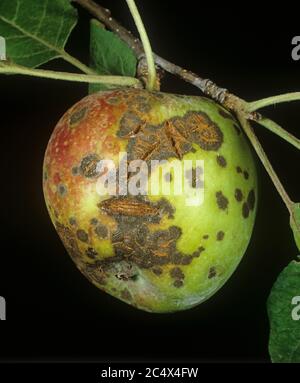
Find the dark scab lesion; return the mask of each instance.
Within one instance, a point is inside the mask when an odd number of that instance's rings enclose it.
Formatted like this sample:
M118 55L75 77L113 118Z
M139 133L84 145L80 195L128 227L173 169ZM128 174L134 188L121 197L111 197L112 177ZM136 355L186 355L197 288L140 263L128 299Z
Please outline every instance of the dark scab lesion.
M217 241L222 241L223 240L225 235L224 231L218 231L217 236L216 237Z
M81 160L80 169L81 173L84 177L89 178L93 178L99 176L100 172L99 166L98 166L100 159L100 157L96 154L90 154L86 156Z
M73 168L72 166L71 172L73 176L78 176L80 173L80 168L78 166L74 166Z
M55 225L56 229L66 249L73 260L77 262L80 262L81 257L81 253L78 247L77 241L75 236L72 230L68 227L57 221L56 220Z
M222 132L218 125L213 122L206 113L196 112L188 112L183 118L183 122L186 127L186 134L188 134L190 142L194 142L199 145L202 149L210 151L211 150L218 150L221 146L223 142L224 137Z
M227 162L224 156L220 155L219 154L216 158L217 162L219 166L225 168L227 166Z
M59 184L57 187L58 194L62 197L64 197L67 193L67 187L63 184Z
M158 276L162 275L163 271L160 267L154 267L153 266L152 271L156 276Z
M171 278L176 279L184 279L185 277L184 273L182 271L179 267L175 267L170 270L170 274Z
M138 115L131 111L127 111L129 112L124 113L120 121L120 128L117 134L119 138L120 137L123 138L133 136L137 134L144 124L144 123L140 118Z
M214 278L217 274L216 269L215 267L211 267L209 270L208 277L209 279Z
M108 230L106 226L102 224L98 223L95 229L95 231L96 235L102 239L104 239L108 237Z
M183 284L183 280L176 279L173 283L174 287L178 288L182 287L184 283Z
M209 237L208 233L207 235L206 233L204 236L203 234L203 239L207 240Z
M243 194L241 190L242 189L236 188L235 191L235 197L236 201L241 202L243 199Z
M174 218L175 210L175 209L172 205L167 199L163 198L158 201L157 206L159 209L161 215L162 215L166 214L170 220Z
M248 194L247 201L248 206L250 210L253 210L255 206L255 193L253 189L252 188Z
M249 175L248 171L244 170L243 173L245 179L248 180L249 179Z
M217 193L216 191L216 198L218 207L222 210L226 210L228 207L229 202L227 198L228 197L225 197L222 191L218 191Z
M249 207L247 202L244 202L242 208L242 214L245 219L248 218L249 214Z
M89 258L94 259L98 256L98 253L94 248L90 247L86 250L86 254Z
M88 235L84 230L80 229L78 231L77 229L76 235L78 239L82 242L86 242L84 243L88 242Z
M99 222L97 218L95 218L95 217L91 219L90 222L91 225L96 226L98 223Z
M109 97L105 99L107 100L105 100L108 104L112 105L116 105L120 104L121 100L121 98L117 97L113 96L115 97Z
M76 226L77 222L75 217L70 217L69 220L70 225L72 226Z
M69 121L70 125L74 125L79 123L84 118L86 114L88 109L87 107L84 107L75 112L71 115Z
M154 215L144 214L137 214L136 209L128 209L128 200L126 206L123 204L127 201L123 201L122 209L121 213L113 214L117 224L117 228L113 231L111 236L116 258L122 258L144 269L150 269L155 273L153 268L162 267L165 265L188 265L203 252L205 247L201 246L191 254L185 254L177 250L176 243L182 234L181 228L176 226L171 226L166 229L153 231L149 229L149 224L159 223L164 216L170 219L174 216L174 209L170 203L165 199L161 199L156 202L149 202L145 197L141 197L136 200L136 204L144 202L147 202L147 211L153 209L158 213ZM110 207L109 212L112 213L112 207L117 202L111 201L107 203ZM109 257L111 262L116 262L113 257Z

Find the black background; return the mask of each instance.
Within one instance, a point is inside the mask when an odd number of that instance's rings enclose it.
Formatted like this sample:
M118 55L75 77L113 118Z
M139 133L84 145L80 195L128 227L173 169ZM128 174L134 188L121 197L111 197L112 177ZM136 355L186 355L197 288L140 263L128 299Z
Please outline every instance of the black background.
M0 360L158 360L207 361L269 361L267 346L269 330L266 308L266 300L279 271L298 254L288 223L288 215L282 202L260 164L260 201L255 230L247 252L234 275L213 298L192 310L168 315L149 314L135 309L98 290L79 273L64 249L48 217L41 188L42 161L47 142L57 121L68 108L86 94L87 85L15 76L0 76L1 176L1 233L0 294L7 299L7 320L1 327ZM155 52L172 61L211 79L247 100L252 100L299 89L300 61L296 62L291 59L292 37L300 34L297 10L287 4L264 10L254 3L221 8L217 3L209 6L205 2L191 1L139 1L137 3L142 14ZM256 131L289 193L296 201L299 179L299 151L258 126ZM88 14L80 9L80 22L72 34L67 50L84 61L88 62ZM299 135L299 103L290 103L270 108L264 112L293 133ZM114 16L126 26L135 30L124 0L101 0L101 4L110 7ZM173 77L167 75L162 86L163 91L197 95L199 90ZM56 60L42 67L70 71L75 70L69 65Z

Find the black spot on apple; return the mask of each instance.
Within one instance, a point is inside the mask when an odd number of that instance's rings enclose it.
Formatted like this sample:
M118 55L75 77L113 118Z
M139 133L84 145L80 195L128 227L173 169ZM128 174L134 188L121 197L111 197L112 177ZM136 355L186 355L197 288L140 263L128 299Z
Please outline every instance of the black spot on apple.
M80 168L76 166L74 166L71 171L73 176L78 176L80 173Z
M217 162L219 166L224 168L225 167L227 166L227 162L225 158L221 155L218 155L216 158Z
M163 270L159 267L156 267L152 268L152 271L155 275L160 276L163 272Z
M108 97L106 100L107 103L111 105L118 105L120 102L121 101L119 97Z
M107 227L101 224L98 224L95 229L95 232L97 236L104 239L107 238L108 234L108 230Z
M83 108L75 112L71 115L69 120L70 124L70 125L74 125L79 123L85 116L87 111L87 107L83 107Z
M66 226L57 221L56 220L55 225L56 229L60 237L72 259L77 261L80 262L81 257L81 253L78 247L77 241L75 236L72 230Z
M98 224L98 219L96 218L92 218L90 221L91 225L95 226L96 225Z
M253 189L249 192L247 199L247 203L250 210L253 210L255 206L255 193Z
M70 217L69 220L70 225L75 226L77 223L75 217Z
M83 242L88 242L88 235L84 230L80 229L78 230L77 230L76 234L78 239Z
M242 173L243 172L240 166L237 166L236 169L237 173Z
M217 275L215 267L211 267L209 270L208 277L209 279L213 278Z
M248 202L244 202L243 206L242 207L242 214L244 218L248 218L249 214L249 207L247 203Z
M249 173L246 171L244 171L243 174L245 179L248 180L249 178Z
M173 284L175 286L173 287L179 288L183 286L183 281L181 280L177 280L179 279L175 280Z
M118 132L118 136L123 138L133 136L138 133L141 128L144 124L142 120L133 112L129 111L125 113L121 119L120 124L120 128Z
M225 233L223 231L219 231L217 234L217 237L216 237L218 241L222 241L224 239Z
M242 189L237 188L236 190L235 188L235 199L239 202L241 202L243 199L243 194L241 190Z
M99 170L97 166L100 160L99 156L96 154L90 154L88 155L82 159L80 166L81 173L87 178L93 178L98 176L99 174Z
M170 276L174 279L184 279L185 276L181 269L179 267L175 267L170 270Z
M208 233L207 235L206 233L204 236L203 234L203 239L207 240L209 237Z
M58 194L62 197L64 197L67 193L67 187L65 185L61 184L59 184L57 188Z
M96 250L91 247L90 247L86 250L86 254L89 258L94 259L96 258L98 254Z
M222 191L218 191L217 193L216 191L216 198L218 207L222 210L226 210L228 206L229 201L228 200L223 194Z

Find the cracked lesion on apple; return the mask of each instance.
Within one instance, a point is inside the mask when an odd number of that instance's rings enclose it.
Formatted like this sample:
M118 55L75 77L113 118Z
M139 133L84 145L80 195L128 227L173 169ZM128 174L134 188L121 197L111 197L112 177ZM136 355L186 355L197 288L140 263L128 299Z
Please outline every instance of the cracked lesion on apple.
M166 200L162 199L155 203L147 201L146 197L139 196L138 198L127 197L117 198L114 197L99 203L98 207L104 212L114 218L117 224L117 228L112 234L112 243L116 256L107 258L105 262L117 262L126 259L126 261L143 269L150 269L158 276L161 276L163 267L167 265L188 265L205 250L203 246L199 246L198 249L191 254L186 254L177 250L177 241L182 236L182 231L178 226L172 225L165 229L158 230L154 231L149 229L150 224L159 224L164 215L171 220L174 215L174 210L170 203Z
M197 144L204 150L210 151L211 150L217 151L221 146L223 142L223 134L220 128L203 112L189 111L182 117L177 116L166 120L162 123L158 125L154 125L148 122L140 115L129 109L122 117L120 121L120 127L117 133L120 138L127 138L128 142L127 151L129 160L139 159L147 161L154 160L162 160L172 158L182 159L185 154L189 152L196 152L192 144Z

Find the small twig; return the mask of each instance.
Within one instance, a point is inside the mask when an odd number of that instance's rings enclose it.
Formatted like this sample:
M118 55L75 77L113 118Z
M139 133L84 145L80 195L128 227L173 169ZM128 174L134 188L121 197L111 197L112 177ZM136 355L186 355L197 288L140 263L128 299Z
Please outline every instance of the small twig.
M256 122L259 124L263 126L279 136L280 137L291 144L295 147L300 150L300 140L288 132L275 122L267 118L263 117L262 117Z
M144 25L134 0L126 0L129 9L139 33L143 46L147 63L148 75L146 84L146 88L150 91L156 89L156 70L151 45Z
M21 66L1 61L0 64L0 73L7 74L18 74L51 79L81 82L99 84L107 84L117 86L131 86L140 88L142 85L138 79L129 77L119 76L106 76L92 75L72 73L55 71L39 69L34 69Z
M251 112L267 106L274 105L280 103L293 101L300 100L300 92L291 92L293 93L289 93L270 97L251 102L248 103L248 110Z
M253 130L250 124L243 115L238 114L238 118L240 122L242 127L254 148L257 154L264 166L266 170L273 182L278 192L285 204L290 214L292 214L293 203L284 188L272 165L269 160Z

